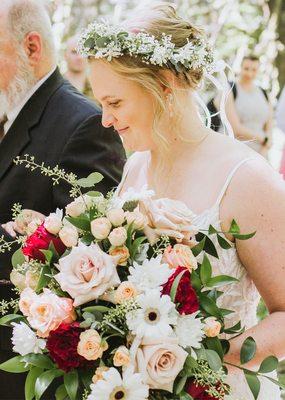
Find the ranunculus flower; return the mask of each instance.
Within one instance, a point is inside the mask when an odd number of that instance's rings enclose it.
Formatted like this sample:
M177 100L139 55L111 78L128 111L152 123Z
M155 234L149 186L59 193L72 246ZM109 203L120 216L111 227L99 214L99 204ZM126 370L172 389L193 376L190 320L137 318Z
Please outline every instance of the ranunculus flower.
M120 346L116 351L114 355L113 362L114 366L119 367L125 366L123 367L125 367L129 365L130 361L130 353L128 349L124 346Z
M123 227L117 227L119 228L115 228L109 235L108 238L112 246L120 246L124 245L127 239L127 232L125 228Z
M73 247L69 255L61 258L57 266L60 272L60 273L54 276L54 277L59 283L62 289L68 293L74 300L74 305L75 307L96 299L108 289L114 286L117 286L121 283L116 269L116 259L102 251L97 244L92 244L88 247L81 242L77 247Z
M126 216L127 222L128 225L133 224L134 229L141 230L143 230L147 224L148 222L148 221L145 215L141 213L137 208L136 210L135 210L131 212L126 212Z
M215 337L219 335L221 328L221 323L214 317L208 317L203 321L205 325L204 327L204 331L207 337Z
M162 294L170 295L172 285L176 277L183 271L185 271L181 278L177 288L175 299L175 303L178 304L177 310L181 314L191 314L199 310L199 306L198 299L196 293L191 284L191 275L189 271L186 267L178 267L168 280L166 284L163 285Z
M168 246L165 250L163 256L163 262L166 262L172 268L177 268L178 266L182 266L187 268L190 272L194 269L194 270L197 268L198 264L196 259L188 245L179 244L175 244L172 248L172 246Z
M197 383L193 380L191 379L187 384L186 388L186 392L194 398L192 399L199 400L217 400L217 398L212 396L206 392L209 388L208 386L204 386ZM221 394L221 398L220 396L219 399L224 399L225 395L226 394ZM219 382L216 387L217 391L219 387Z
M25 289L22 293L20 299L21 312L26 311L24 315L26 315L30 325L33 329L37 330L37 335L40 337L46 338L49 334L51 330L55 330L62 323L72 323L76 318L76 314L73 305L72 299L60 297L55 294L48 289L44 288L42 293L34 296L29 291L30 299L30 303L25 310L22 311L22 295L27 298L26 294L28 289Z
M147 383L151 389L160 389L172 392L174 381L183 367L188 354L183 348L178 345L177 337L163 337L156 340L151 338L146 341L145 337L136 349L133 345L130 352L135 358L135 365L136 371L140 373L144 378L145 383Z
M23 254L30 259L34 259L45 263L45 257L41 250L47 250L51 242L52 242L58 254L61 255L65 252L66 246L62 243L61 239L48 232L45 228L43 224L41 224L32 235L28 237L22 249Z
M125 219L125 213L123 209L121 208L116 208L108 211L106 216L114 227L116 227L120 226L124 223Z
M111 222L107 219L109 218L102 217L96 219L91 222L91 232L94 237L98 240L103 240L107 238L111 230L112 226Z
M78 232L76 228L74 226L70 225L71 226L67 225L69 226L64 226L59 232L59 236L62 241L66 247L73 247L77 245L78 241Z
M108 367L104 366L100 367L98 367L95 372L94 376L92 378L92 382L95 384L100 380L104 379L103 378L103 373L108 371L109 369Z
M44 222L44 226L47 231L55 235L59 232L62 226L62 222L63 214L62 210L58 209L57 208L56 213L52 213L47 217L46 218Z
M97 359L102 357L104 351L108 350L108 345L106 341L104 341L96 330L92 329L88 329L80 334L80 339L78 344L77 349L78 354L88 360L97 360Z
M82 328L80 328L79 323L75 322L70 324L63 323L55 330L50 332L49 336L47 340L46 348L47 348L51 357L58 367L66 372L68 372L75 368L79 368L90 367L94 366L94 361L88 361L83 357L78 354L77 349L78 344L80 339L80 334L85 330Z
M124 266L127 265L127 260L129 259L130 255L128 248L125 246L120 246L116 247L111 247L109 250L109 254L113 257L118 257L118 262L117 260L118 265Z
M114 300L116 304L119 303L119 304L124 302L125 301L135 297L139 294L139 292L135 285L132 283L128 281L123 281L125 282L122 282L115 292L114 296Z
M36 211L27 209L25 209L21 211L21 213L16 217L15 221L15 225L17 229L18 232L23 235L27 234L30 235L28 227L33 224L37 227L42 224L45 219L44 215Z

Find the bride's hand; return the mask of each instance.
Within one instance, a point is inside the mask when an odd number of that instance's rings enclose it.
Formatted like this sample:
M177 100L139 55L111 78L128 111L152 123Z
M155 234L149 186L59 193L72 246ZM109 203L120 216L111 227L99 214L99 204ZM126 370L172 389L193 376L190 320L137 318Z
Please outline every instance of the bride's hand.
M10 221L5 224L1 225L12 237L16 237L18 233L19 234L23 235L27 234L27 229L29 225L32 222L37 222L38 226L39 225L44 221L45 216L42 214L36 211L28 209L24 209L16 218L15 221Z

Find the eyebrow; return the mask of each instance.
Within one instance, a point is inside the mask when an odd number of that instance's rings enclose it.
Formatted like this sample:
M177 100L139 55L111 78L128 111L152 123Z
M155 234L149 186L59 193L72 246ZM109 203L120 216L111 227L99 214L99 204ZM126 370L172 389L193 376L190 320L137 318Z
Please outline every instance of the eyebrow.
M105 96L100 100L103 101L109 98L115 98L116 96L107 95Z

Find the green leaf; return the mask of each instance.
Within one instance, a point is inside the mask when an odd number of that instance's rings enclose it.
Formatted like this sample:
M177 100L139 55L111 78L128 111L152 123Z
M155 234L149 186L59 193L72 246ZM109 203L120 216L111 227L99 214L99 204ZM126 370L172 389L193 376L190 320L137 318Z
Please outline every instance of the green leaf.
M103 176L103 175L97 172L93 172L95 173L91 173L87 178L84 178L78 179L76 183L81 187L86 188L92 187L96 185L97 183L101 182L104 177Z
M21 356L17 356L12 358L7 361L0 364L0 370L2 370L6 372L15 373L22 373L28 371L30 368L30 366L26 365L27 364L23 362L23 357Z
M257 231L247 234L233 234L233 235L236 239L243 240L247 240L253 237L254 235L255 237L256 232Z
M210 225L208 230L208 234L211 235L217 233L217 230L211 225Z
M204 285L207 285L207 282L211 279L212 273L212 267L210 262L206 254L205 253L200 269L200 276L201 280Z
M35 388L35 390L36 400L39 400L43 394L50 385L54 379L63 375L65 373L61 370L55 369L47 371L46 371L39 376L36 381Z
M225 339L221 339L221 341L220 341L222 346L224 355L227 354L230 348L230 343L229 341Z
M218 275L220 276L216 276L208 280L206 286L211 287L218 287L226 285L234 282L238 282L239 280L233 277L225 275Z
M110 310L110 308L105 306L99 305L98 305L96 306L85 307L85 308L81 310L84 312L86 312L93 313L94 311L103 313L111 311Z
M224 249L228 250L228 249L232 248L232 244L225 239L221 236L218 234L217 233L217 237L219 245Z
M25 356L23 356L23 360L28 363L32 365L40 368L47 369L51 370L51 369L55 368L55 364L52 361L47 355L41 354L29 354Z
M183 369L187 375L188 376L190 376L191 375L193 370L198 367L197 361L191 356L189 356L191 355L187 356Z
M93 49L95 45L95 41L93 37L89 37L89 38L85 40L84 45L85 46L90 49Z
M11 322L25 321L25 317L21 315L17 314L9 314L7 315L6 315L1 318L0 319L0 326L10 326Z
M238 323L229 328L223 330L224 333L231 334L237 333L241 331L242 329L240 320Z
M219 309L222 316L224 317L226 316L234 313L234 311L232 310L220 308L221 309Z
M178 286L181 279L183 275L187 270L185 269L177 275L171 287L170 294L171 299L173 303L175 303L175 299L177 291Z
M74 370L70 372L65 374L64 375L64 383L67 393L71 400L76 400L76 397L79 385L78 373L77 370Z
M61 385L60 385L57 389L55 393L55 400L63 400L67 399L68 395L64 384L63 384Z
M16 266L21 265L25 262L25 258L24 255L22 251L22 247L15 252L14 253L12 257L11 261L13 268L18 267Z
M35 394L35 384L37 377L43 373L43 369L36 367L33 368L32 367L28 374L25 383L25 400L31 400L34 398Z
M268 373L276 370L278 366L279 363L277 358L274 356L269 356L263 360L261 364L258 372L263 373Z
M230 233L234 235L234 234L238 234L240 233L240 229L238 225L234 219L233 219L231 223L230 229L229 232Z
M184 388L187 380L188 378L188 376L183 376L178 382L176 386L175 391L176 394L180 394Z
M47 262L50 266L53 256L53 252L50 250L42 250L44 249L40 250L45 256Z
M249 387L252 393L255 400L256 400L259 394L260 390L260 382L256 375L244 371L244 374L247 381Z
M273 383L280 387L281 388L285 390L285 384L270 377L265 375L264 377L269 380Z
M102 197L102 193L101 193L97 191L90 191L85 194L91 197Z
M84 231L90 231L91 227L90 226L90 222L88 218L86 217L78 216L80 217L65 217L69 222L77 228Z
M81 374L80 372L80 377L83 384L86 389L90 389L90 386L92 382L92 378L95 372L95 370L91 369L84 369L86 370L82 370Z
M207 236L206 237L205 244L204 248L205 252L212 256L216 258L219 258L216 248L212 240Z
M223 359L224 353L222 345L220 340L216 337L207 337L205 340L205 345L209 350L213 350L214 351L219 355L220 359Z
M192 396L185 392L181 393L180 394L179 400L194 400Z
M49 266L48 265L44 265L41 270L41 271L38 283L36 288L36 292L38 292L42 290L43 288L47 286L51 279L51 278L49 275L51 274L51 270Z
M241 364L244 364L252 360L255 355L256 351L256 344L255 340L251 337L247 337L249 338L246 338L242 345L240 352L240 358Z
M207 361L210 367L213 371L217 371L222 367L222 363L221 359L216 351L208 349L205 351Z
M193 288L198 292L201 290L201 286L202 284L200 279L199 276L195 270L194 269L191 273L191 283Z
M141 245L146 239L145 235L136 239L135 240L131 246L130 251L130 255L132 259L134 259Z
M200 294L199 299L200 304L203 309L211 316L215 316L215 317L219 318L221 317L221 313L219 309L213 300L209 298L205 295L204 294Z
M192 248L191 249L194 256L197 257L203 250L205 245L206 239L205 235L204 237L197 245Z

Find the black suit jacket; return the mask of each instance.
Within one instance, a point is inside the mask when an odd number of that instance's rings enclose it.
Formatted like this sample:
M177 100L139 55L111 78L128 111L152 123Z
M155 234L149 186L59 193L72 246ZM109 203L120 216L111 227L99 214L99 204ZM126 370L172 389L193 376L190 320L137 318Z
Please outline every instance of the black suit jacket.
M119 136L111 129L105 129L101 124L101 113L92 102L82 95L68 82L63 78L57 69L44 83L28 101L8 131L0 145L0 224L12 220L11 208L14 203L19 203L25 208L36 210L46 215L58 207L63 208L70 200L69 193L70 187L62 181L57 186L53 186L51 179L36 172L31 172L22 165L18 166L13 163L14 157L27 154L35 156L35 160L39 163L43 162L52 167L56 165L68 172L73 172L79 177L84 177L92 172L97 171L105 175L103 180L96 189L105 193L117 185L121 177L125 156ZM11 254L0 254L0 279L9 279Z

